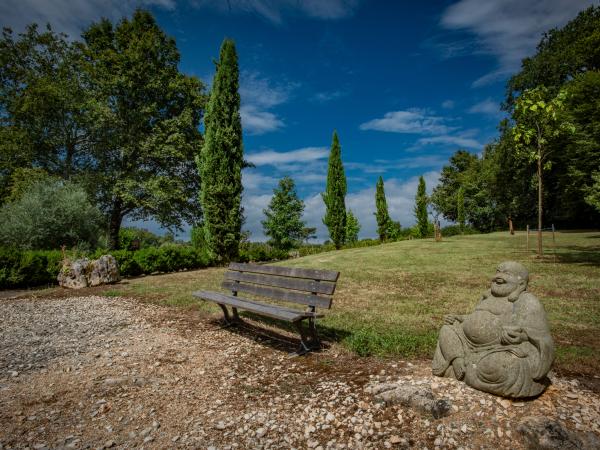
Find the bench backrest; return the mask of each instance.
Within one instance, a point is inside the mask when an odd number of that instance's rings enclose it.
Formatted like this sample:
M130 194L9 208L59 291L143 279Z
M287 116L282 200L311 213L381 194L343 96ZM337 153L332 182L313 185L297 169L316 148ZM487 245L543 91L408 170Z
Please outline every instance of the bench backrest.
M339 273L335 271L284 267L252 264L231 263L225 275L225 280L221 286L231 290L236 296L238 292L243 292L279 300L316 307L330 308Z

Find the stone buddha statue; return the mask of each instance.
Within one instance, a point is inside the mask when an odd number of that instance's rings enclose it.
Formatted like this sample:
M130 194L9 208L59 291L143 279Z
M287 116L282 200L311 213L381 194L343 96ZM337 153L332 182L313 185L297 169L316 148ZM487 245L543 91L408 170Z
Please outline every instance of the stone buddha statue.
M441 328L432 366L434 375L455 378L476 389L505 397L518 398L537 396L550 384L547 376L554 358L554 348L544 308L536 297L527 291L528 270L519 263L510 260L499 265L491 283L491 289L484 294L473 312L466 315L449 315L444 318L445 323Z

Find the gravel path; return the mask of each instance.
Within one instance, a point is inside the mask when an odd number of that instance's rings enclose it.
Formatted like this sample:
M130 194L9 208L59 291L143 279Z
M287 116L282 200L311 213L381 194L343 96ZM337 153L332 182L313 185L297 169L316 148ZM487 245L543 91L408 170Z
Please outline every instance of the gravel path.
M217 322L188 311L145 304L129 299L92 296L61 299L12 299L0 300L0 448L184 448L223 449L314 448L320 450L338 448L525 448L516 426L527 416L553 417L570 430L600 434L600 396L582 388L575 380L555 379L545 394L533 401L513 402L475 391L456 381L431 377L428 362L355 358L334 346L318 354L289 359L290 346L260 336L252 330L222 329ZM436 397L452 401L451 415L437 420L400 405L385 407L375 402L367 387L384 382L397 382L430 388Z

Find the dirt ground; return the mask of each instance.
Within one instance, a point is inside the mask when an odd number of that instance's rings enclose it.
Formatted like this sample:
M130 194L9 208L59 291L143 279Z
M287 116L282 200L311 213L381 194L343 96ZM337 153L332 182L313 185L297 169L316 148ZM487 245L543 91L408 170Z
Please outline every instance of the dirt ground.
M134 299L94 296L62 298L21 298L0 300L0 448L167 448L240 449L311 448L320 450L338 448L524 448L524 440L516 429L526 416L552 417L570 430L600 434L600 394L585 389L581 381L553 376L553 384L540 398L530 401L512 402L473 390L456 381L431 377L428 361L385 360L353 357L335 345L304 357L290 358L295 342L277 339L251 322L242 328L222 328L217 318L209 318L190 311L147 304ZM364 389L370 382L399 382L431 388L436 397L452 401L451 415L437 420L406 407L379 405Z

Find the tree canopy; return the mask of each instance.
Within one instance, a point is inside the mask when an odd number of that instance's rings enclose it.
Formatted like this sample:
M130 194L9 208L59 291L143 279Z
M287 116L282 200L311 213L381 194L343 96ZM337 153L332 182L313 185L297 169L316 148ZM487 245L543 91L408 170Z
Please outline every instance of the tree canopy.
M334 131L328 165L328 170L326 186L326 190L322 195L326 208L326 213L323 219L323 223L327 226L329 233L331 239L337 249L341 248L345 241L346 227L346 216L345 197L347 190L346 179L341 156L341 148L338 137L337 132Z
M306 237L305 224L302 220L302 215L304 211L304 202L298 197L293 179L289 177L284 177L279 181L278 185L273 191L273 196L267 208L263 211L266 217L262 224L266 235L270 237L270 243L276 248L282 250L289 250L300 245Z

